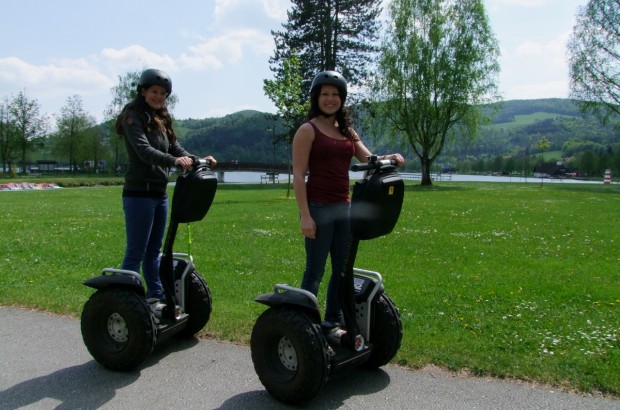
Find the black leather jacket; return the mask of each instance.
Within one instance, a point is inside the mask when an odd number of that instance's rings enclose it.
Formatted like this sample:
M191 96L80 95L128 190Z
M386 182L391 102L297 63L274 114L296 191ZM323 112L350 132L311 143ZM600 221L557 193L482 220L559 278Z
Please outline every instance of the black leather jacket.
M123 123L124 139L128 155L128 167L125 175L124 194L160 194L165 196L168 179L169 168L173 166L176 158L191 155L182 148L178 142L170 144L165 133L154 127L149 131L143 128L141 120L134 111L129 111Z

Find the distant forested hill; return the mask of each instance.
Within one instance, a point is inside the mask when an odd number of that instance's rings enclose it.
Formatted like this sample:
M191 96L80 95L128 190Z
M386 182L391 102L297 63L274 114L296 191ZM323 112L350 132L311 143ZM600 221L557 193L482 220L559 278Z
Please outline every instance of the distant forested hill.
M212 155L220 161L260 162L272 163L274 155L274 146L278 150L277 155L278 163L286 159L284 143L273 145L274 135L273 131L274 123L270 114L256 111L246 110L218 118L177 120L175 125L179 130L179 136L187 150L195 153ZM281 133L284 129L276 127L276 132Z
M580 151L591 149L599 153L604 150L609 150L612 145L620 143L620 132L611 125L603 126L598 120L591 116L584 117L572 100L566 99L539 99L535 100L513 100L504 102L492 125L483 128L479 137L471 143L453 143L446 150L458 159L462 159L467 156L473 157L502 155L509 156L527 152L531 153L536 152L536 143L544 136L549 140L550 144L548 151L560 151L562 157L569 157Z
M549 152L557 152L558 157L569 157L589 149L599 155L605 151L612 151L620 142L620 132L611 125L603 126L594 117L583 117L577 106L570 99L537 99L533 100L510 100L502 103L492 125L483 127L479 136L472 142L452 141L445 147L442 162L475 161L499 156L516 158L536 153L536 143L544 136L550 141ZM189 151L213 155L221 161L273 162L281 163L287 160L287 145L281 142L274 144L274 123L269 114L256 111L243 111L218 118L177 120L180 138ZM371 149L381 152L394 149L372 135L361 135ZM277 123L275 136L284 133L283 127Z
M578 117L582 116L577 106L570 99L538 99L534 100L512 100L499 104L503 107L496 117L494 122L495 124L506 123L513 123L518 121L519 116L526 116L538 113L542 113Z

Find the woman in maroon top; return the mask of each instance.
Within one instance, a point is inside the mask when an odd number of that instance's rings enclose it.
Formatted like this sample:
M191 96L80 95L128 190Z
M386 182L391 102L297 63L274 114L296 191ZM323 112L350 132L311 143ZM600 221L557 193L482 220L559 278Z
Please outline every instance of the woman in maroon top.
M338 292L340 276L346 260L346 250L350 234L350 224L349 213L350 203L349 192L350 188L349 173L352 158L356 157L360 162L367 162L371 153L362 142L352 126L350 116L344 106L347 94L347 85L345 79L336 71L325 71L318 74L314 79L311 86L311 106L305 122L296 132L293 142L293 184L300 215L301 231L305 238L306 262L301 288L309 291L316 296L323 276L328 255L331 256L332 274L328 285L324 326L331 329L340 325L341 319ZM405 162L401 154L388 154L379 159L394 159L399 167Z

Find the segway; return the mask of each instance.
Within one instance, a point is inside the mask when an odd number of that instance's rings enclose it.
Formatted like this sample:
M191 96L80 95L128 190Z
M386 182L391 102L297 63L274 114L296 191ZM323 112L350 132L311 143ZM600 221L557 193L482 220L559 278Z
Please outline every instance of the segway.
M158 344L174 335L190 337L203 328L209 320L212 309L212 300L208 285L195 268L191 254L172 252L179 224L203 220L210 207L217 189L217 176L211 171L208 160L195 158L191 169L178 176L173 194L170 221L168 226L160 263L160 274L165 296L165 307L157 318L148 305L142 278L138 272L111 268L104 268L101 275L85 281L83 284L96 289L84 306L81 317L81 330L84 343L95 360L107 368L120 371L128 371L140 366Z
M386 364L393 358L400 347L402 336L402 323L396 306L384 291L381 273L353 268L360 240L371 239L388 234L394 227L400 214L404 193L404 183L395 169L395 161L378 160L374 155L367 164L357 164L352 167L353 171L366 171L363 178L355 183L352 196L351 211L351 232L346 267L342 275L340 294L344 324L343 328L329 328L322 326L320 310L317 299L311 292L284 284L275 285L273 293L258 296L255 300L270 307L257 318L251 337L251 355L255 370L262 384L271 395L280 401L291 404L301 404L315 397L332 374L353 365L362 365L368 368L377 368Z

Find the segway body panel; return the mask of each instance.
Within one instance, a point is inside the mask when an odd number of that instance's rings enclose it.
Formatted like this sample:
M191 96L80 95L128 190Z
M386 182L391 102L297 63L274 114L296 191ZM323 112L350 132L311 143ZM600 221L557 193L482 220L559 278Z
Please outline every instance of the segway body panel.
M258 317L251 338L251 354L255 370L261 382L272 396L285 403L298 404L311 400L322 388L330 376L341 369L356 365L376 368L388 363L396 354L402 339L402 325L398 311L384 291L382 276L377 272L353 268L359 241L363 239L371 239L388 234L392 231L399 217L404 194L404 185L391 161L379 161L375 158L354 170L370 170L354 187L351 210L352 233L347 262L340 291L347 332L342 335L321 327L319 306L315 296L309 292L286 285L276 285L273 293L259 296L255 300L270 307Z
M200 221L205 217L213 201L217 187L217 179L204 160L195 160L191 171L179 176L173 194L170 223L167 230L160 267L160 274L166 299L166 305L160 318L155 317L145 299L146 294L142 278L138 272L109 268L103 269L100 276L86 280L83 284L97 290L86 303L82 312L81 321L82 336L88 350L99 363L112 370L129 371L140 365L158 344L174 335L191 336L203 328L210 318L212 302L208 285L196 270L191 255L172 252L179 223Z

